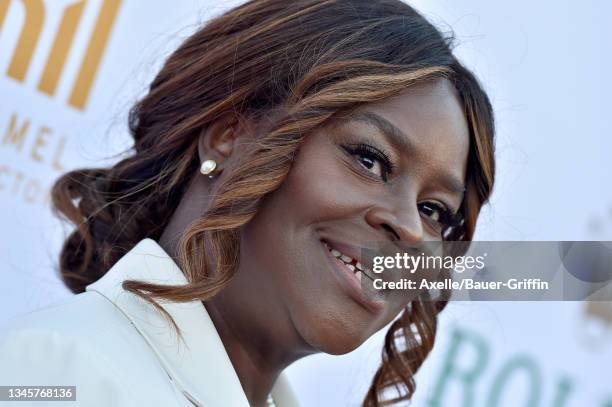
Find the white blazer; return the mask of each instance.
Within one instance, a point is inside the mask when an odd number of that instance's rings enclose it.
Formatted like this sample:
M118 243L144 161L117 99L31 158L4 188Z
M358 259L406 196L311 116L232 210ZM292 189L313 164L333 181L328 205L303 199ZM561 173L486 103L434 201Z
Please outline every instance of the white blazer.
M86 288L86 292L75 296L60 304L24 315L13 320L0 336L0 386L76 386L76 401L65 401L67 406L162 406L247 407L248 402L239 380L217 332L201 301L186 303L160 303L173 318L183 333L184 342L179 340L168 322L152 305L121 288L121 283L127 279L143 280L163 284L186 284L186 279L176 264L155 241L146 238L124 256L99 280ZM277 407L290 407L298 405L282 373L271 393ZM65 404L50 400L49 405L56 407ZM15 402L15 406L26 406L24 402ZM40 406L48 404L37 401L33 405Z

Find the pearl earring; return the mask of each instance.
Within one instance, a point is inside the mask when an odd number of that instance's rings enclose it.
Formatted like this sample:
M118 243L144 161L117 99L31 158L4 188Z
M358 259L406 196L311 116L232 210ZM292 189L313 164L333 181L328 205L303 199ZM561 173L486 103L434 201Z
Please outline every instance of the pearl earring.
M200 168L200 172L204 175L208 175L209 178L213 178L213 175L212 175L215 170L217 166L217 164L215 160L209 159L204 161L203 161Z

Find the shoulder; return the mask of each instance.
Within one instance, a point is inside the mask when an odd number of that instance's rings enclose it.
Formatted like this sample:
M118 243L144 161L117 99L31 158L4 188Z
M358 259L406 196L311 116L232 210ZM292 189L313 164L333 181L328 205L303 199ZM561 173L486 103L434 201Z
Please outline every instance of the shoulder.
M96 406L109 405L133 406L140 405L157 392L156 398L171 397L168 401L175 400L174 389L145 340L116 306L97 292L86 292L70 298L62 303L15 318L0 331L0 382L4 385L76 385L78 405Z

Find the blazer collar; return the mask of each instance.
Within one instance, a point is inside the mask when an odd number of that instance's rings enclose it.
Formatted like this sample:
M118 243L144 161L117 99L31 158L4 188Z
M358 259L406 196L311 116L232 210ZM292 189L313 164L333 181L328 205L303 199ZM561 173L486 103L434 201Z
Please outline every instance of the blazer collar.
M198 301L186 303L163 302L159 303L172 317L181 330L184 341L180 340L168 322L159 311L146 301L122 289L121 285L124 280L131 279L169 285L182 285L187 283L183 273L172 259L154 240L146 239L140 242L124 256L98 281L88 286L86 290L100 293L116 305L132 323L147 342L169 376L194 405L210 407L222 406L249 407L248 402L239 380L214 325L202 303ZM273 388L272 395L278 407L298 406L285 377L282 373Z

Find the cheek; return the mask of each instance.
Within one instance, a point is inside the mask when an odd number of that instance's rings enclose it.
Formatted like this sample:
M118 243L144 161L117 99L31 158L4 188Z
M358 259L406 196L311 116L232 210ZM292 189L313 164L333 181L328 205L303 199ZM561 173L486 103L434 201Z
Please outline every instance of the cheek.
M337 195L332 189L328 187L330 183L335 185L334 178L334 174L333 161L328 158L329 153L324 151L319 151L306 144L301 150L282 188L287 195L291 196L297 210L304 215L305 221L309 223L317 220L322 217L325 217L326 213L337 206Z
M371 199L367 195L374 192L364 187L363 182L359 182L355 176L339 147L332 142L324 133L314 135L304 143L298 154L290 172L279 192L289 197L295 212L300 214L303 227L328 220L340 220L353 218L358 215Z
M321 219L340 217L337 191L328 187L324 180L329 179L329 174L335 172L333 160L330 156L329 148L322 148L324 143L315 143L308 138L297 155L287 177L279 188L263 199L254 218L242 229L242 238L244 253L250 260L251 268L256 264L256 268L269 271L263 277L276 280L276 284L282 287L285 292L292 291L299 284L304 288L309 287L313 290L313 281L298 281L305 279L304 273L300 274L297 270L303 269L319 243L316 238L315 227Z

